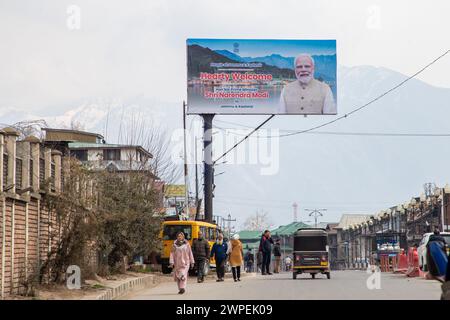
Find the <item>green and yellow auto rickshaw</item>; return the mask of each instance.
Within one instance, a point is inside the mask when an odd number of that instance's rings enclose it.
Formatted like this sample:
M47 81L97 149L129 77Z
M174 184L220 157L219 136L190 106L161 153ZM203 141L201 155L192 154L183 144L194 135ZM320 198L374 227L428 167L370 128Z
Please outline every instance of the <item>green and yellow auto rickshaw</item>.
M293 279L296 279L298 274L309 273L312 277L314 279L317 273L325 274L329 280L330 278L330 271L328 247L328 237L325 229L317 228L301 228L294 234L293 261L294 259L293 270Z

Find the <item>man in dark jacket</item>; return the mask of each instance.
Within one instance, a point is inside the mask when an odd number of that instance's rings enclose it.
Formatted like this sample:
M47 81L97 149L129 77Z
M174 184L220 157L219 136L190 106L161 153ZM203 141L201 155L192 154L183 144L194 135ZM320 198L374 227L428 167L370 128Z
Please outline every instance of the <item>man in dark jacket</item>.
M278 238L275 242L273 249L273 253L275 261L274 268L274 273L278 273L280 272L281 258L281 248L280 241Z
M211 258L215 257L216 266L217 280L215 281L219 282L224 281L225 271L225 265L227 257L228 245L226 241L224 241L223 236L222 234L219 234L218 237L211 250L211 255L210 253Z
M253 270L254 258L254 254L252 253L252 249L248 249L248 250L244 258L244 259L246 266L246 272L252 272Z
M262 253L263 258L262 265L262 275L273 275L270 271L270 267L272 248L273 240L271 237L270 232L269 230L265 230L261 238L259 249Z
M205 263L209 263L210 251L210 246L208 242L204 237L202 232L200 230L198 233L198 238L193 240L192 249L193 254L195 262L197 273L197 280L199 283L204 281L205 271Z

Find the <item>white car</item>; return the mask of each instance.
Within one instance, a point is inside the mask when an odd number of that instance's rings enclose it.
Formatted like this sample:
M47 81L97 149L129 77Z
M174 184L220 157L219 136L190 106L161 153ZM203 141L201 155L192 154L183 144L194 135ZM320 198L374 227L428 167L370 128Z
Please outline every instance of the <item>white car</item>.
M418 254L419 262L419 268L424 272L428 271L427 260L427 246L429 239L429 237L434 233L425 233L421 241L417 250ZM440 234L445 240L448 246L449 244L450 246L450 232L441 232Z

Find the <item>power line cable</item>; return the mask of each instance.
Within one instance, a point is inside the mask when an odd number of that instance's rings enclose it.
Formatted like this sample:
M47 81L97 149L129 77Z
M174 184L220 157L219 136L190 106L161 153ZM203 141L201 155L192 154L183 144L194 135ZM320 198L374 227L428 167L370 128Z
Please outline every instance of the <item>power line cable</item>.
M238 142L232 147L219 157L213 162L213 166L215 165L217 161L224 157L241 143L245 141L246 139L260 128L269 121L276 115L273 114L270 116L263 122L259 125L242 139Z
M329 125L346 118L351 115L367 107L400 87L423 72L438 61L448 54L450 50L447 50L422 68L396 85L373 99L359 107L358 107L351 111L337 118L316 126L303 130L293 132L279 135L272 136L268 136L265 138L279 138L291 136L309 132Z
M379 136L384 137L382 136L391 137L450 137L450 133L390 133L368 132L348 132L326 131L316 131L312 132L305 132L306 134L319 135L331 135L354 136ZM278 136L255 136L251 138L258 138L256 139L265 138L273 138ZM245 136L245 134L235 132L231 131L226 132L238 136ZM296 130L290 130L282 129L278 131L285 132L299 132ZM229 129L215 126L215 128L225 131Z

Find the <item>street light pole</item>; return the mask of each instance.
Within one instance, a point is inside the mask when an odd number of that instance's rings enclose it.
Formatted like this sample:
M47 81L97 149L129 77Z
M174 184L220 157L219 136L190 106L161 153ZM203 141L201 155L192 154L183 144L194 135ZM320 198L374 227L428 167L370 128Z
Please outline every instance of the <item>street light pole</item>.
M315 224L316 229L317 227L317 220L318 216L322 216L321 217L324 215L320 212L322 211L326 211L328 209L306 209L304 210L310 212L309 216L313 216L314 214Z

